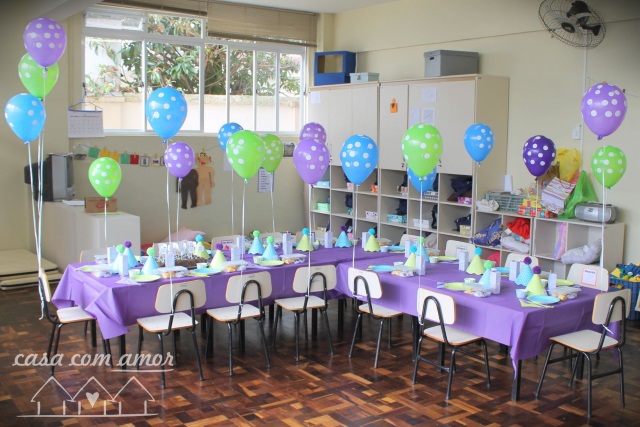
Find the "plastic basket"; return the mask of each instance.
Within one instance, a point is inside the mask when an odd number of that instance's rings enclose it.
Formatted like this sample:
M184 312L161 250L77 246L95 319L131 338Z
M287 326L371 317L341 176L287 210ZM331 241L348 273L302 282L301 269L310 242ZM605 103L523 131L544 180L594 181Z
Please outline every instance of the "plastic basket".
M507 193L486 193L485 198L490 201L495 200L499 206L499 210L504 211L517 212L522 202L528 197L523 195L514 195Z
M640 312L635 310L640 289L640 282L633 282L621 279L610 275L610 290L614 291L622 289L631 289L631 308L630 313L628 317L629 320L636 320L640 319Z

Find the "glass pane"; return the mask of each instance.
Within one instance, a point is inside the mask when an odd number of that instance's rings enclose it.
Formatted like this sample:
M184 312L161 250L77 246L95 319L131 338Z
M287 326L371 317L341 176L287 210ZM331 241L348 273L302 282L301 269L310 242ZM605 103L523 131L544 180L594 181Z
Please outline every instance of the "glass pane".
M226 100L226 66L227 50L226 46L220 45L205 45L205 54L204 99L204 131L208 133L218 133L222 125L227 123Z
M256 91L257 99L256 128L258 131L271 132L276 132L276 93L277 87L276 62L277 54L270 52L258 52L256 68L257 72L257 84Z
M103 109L103 121L105 129L118 130L142 130L144 111L142 92L141 63L141 42L94 38L86 37L85 42L85 88L88 101L95 104Z
M229 121L239 123L245 130L253 130L253 62L254 52L241 50L229 50L230 66L229 72L230 78L230 114Z
M302 125L301 120L301 67L303 59L302 55L296 54L280 54L280 61L279 122L279 132L294 132L299 130Z
M85 21L86 27L113 29L116 30L142 31L144 30L144 15L140 12L124 12L120 13L111 11L94 11L90 10L86 12Z
M195 37L202 38L203 23L202 19L190 17L153 14L148 14L148 32L152 34L158 34L176 36Z
M194 46L169 44L165 43L147 43L147 84L151 91L161 87L173 87L180 91L185 97L188 109L187 116L181 130L200 130L199 75L199 48Z

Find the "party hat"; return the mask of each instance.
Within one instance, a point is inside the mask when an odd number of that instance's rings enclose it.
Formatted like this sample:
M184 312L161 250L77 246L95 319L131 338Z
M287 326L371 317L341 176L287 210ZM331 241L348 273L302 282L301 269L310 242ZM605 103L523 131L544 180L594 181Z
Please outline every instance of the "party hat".
M490 261L485 261L483 267L484 265L485 270L480 279L479 282L481 284L486 288L490 287L491 284L490 279L490 274L493 263Z
M410 246L410 254L406 261L404 265L411 268L416 268L416 255L417 249L415 245Z
M309 252L314 251L313 247L310 242L309 237L309 229L305 227L302 231L303 234L299 243L297 244L296 249L300 251Z
M254 238L252 242L251 246L248 252L249 254L258 255L262 255L264 251L264 247L260 238L260 233L257 229L253 233Z
M217 243L216 246L216 250L211 262L210 263L210 268L219 269L221 269L220 270L224 268L224 263L227 261L224 254L223 249L222 251L223 246L221 243Z
M267 245L262 255L262 259L265 260L278 260L279 258L274 246L274 237L270 235L267 239Z
M337 247L351 247L351 243L346 232L346 226L341 226L341 232L334 246Z
M126 241L124 245L125 246L125 250L124 252L128 262L128 266L131 268L135 267L138 265L138 261L135 256L131 248L132 243L130 241Z
M418 239L418 243L416 255L418 256L422 256L425 261L429 263L429 257L425 247L425 241L424 237L419 237Z
M486 269L484 265L480 256L482 252L482 248L476 248L474 251L474 256L471 261L466 271L467 273L471 274L480 275L484 274Z
M156 261L155 254L155 249L150 247L147 251L148 256L143 267L141 271L143 275L152 275L157 273L158 265Z
M515 281L516 284L523 286L527 286L529 282L532 278L533 274L532 270L530 266L531 262L531 257L525 257L523 261L524 265L521 270Z
M369 236L365 246L364 250L368 252L378 252L380 251L380 247L375 236L375 230L370 228L368 232Z
M121 244L116 246L117 255L112 265L112 273L118 273L122 275L126 274L128 267L128 261L127 256L125 253L125 246Z
M199 258L208 259L209 255L203 243L202 244L203 240L204 239L202 235L197 235L195 241L196 239L196 245L194 253L195 256Z
M542 269L538 266L535 266L532 271L532 276L531 278L526 286L527 293L527 297L538 295L546 295L545 290L539 275Z

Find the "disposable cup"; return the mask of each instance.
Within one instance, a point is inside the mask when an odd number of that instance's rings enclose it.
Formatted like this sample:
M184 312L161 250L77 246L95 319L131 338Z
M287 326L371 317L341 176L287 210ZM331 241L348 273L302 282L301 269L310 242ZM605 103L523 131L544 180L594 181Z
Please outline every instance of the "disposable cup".
M524 289L516 289L516 294L517 298L522 299L526 298L527 296L527 290L523 288Z
M208 267L208 263L202 262L198 263L196 265L198 269L203 269Z

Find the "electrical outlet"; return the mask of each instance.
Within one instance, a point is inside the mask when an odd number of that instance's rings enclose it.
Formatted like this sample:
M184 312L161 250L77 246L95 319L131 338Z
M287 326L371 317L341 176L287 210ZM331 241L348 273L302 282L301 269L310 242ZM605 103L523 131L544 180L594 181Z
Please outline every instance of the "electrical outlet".
M581 139L580 138L581 125L577 125L573 127L572 132L572 139L577 140Z

